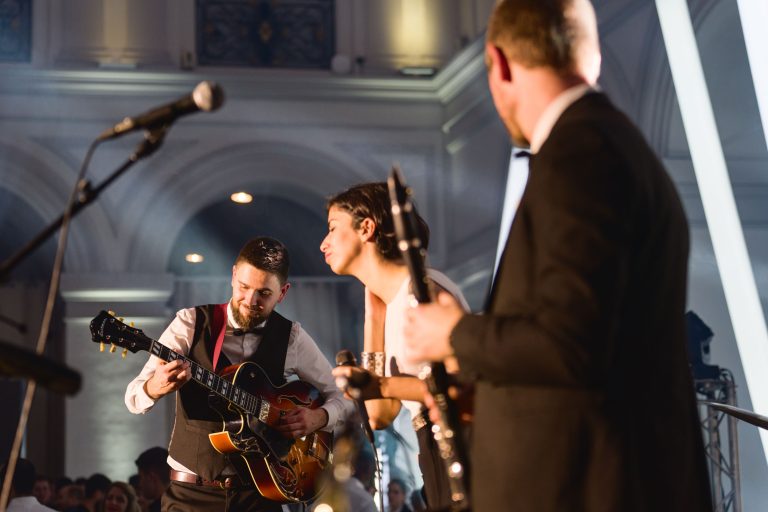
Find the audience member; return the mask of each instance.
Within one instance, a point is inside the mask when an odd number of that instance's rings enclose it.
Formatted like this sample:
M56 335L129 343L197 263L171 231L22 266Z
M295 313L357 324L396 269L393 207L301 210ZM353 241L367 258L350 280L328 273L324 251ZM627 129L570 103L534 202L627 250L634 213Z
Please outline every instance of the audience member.
M139 485L138 494L149 503L148 512L161 512L161 498L170 484L170 468L167 463L168 452L165 448L159 447L154 447L145 451L136 459L135 463L138 469L139 479Z
M423 488L419 489L415 489L411 494L411 506L414 512L428 512L428 509L424 499Z
M33 494L33 489L36 478L36 472L33 464L27 459L20 458L17 461L12 480L10 498L6 512L53 512L53 509L41 504ZM5 464L0 472L0 481L4 481L7 468Z
M95 473L88 478L85 482L84 494L85 498L80 504L69 509L65 509L66 512L100 512L103 501L107 491L111 483L110 479L104 475L99 473Z
M104 503L104 512L140 512L137 496L132 487L128 483L116 481L112 483L108 489Z
M57 493L56 508L58 510L66 511L70 509L77 509L83 502L85 498L84 490L78 485L74 483L71 483L59 488Z
M137 496L137 501L142 512L149 512L149 503L146 498L144 498L140 491L139 482L140 482L140 478L138 474L133 474L128 478L128 483L133 489Z
M33 486L33 494L41 504L48 506L52 506L54 502L54 489L52 481L47 477L43 475L38 475Z
M407 492L407 488L405 483L402 479L394 478L390 480L387 489L387 496L389 505L388 512L412 512L409 506L405 503Z

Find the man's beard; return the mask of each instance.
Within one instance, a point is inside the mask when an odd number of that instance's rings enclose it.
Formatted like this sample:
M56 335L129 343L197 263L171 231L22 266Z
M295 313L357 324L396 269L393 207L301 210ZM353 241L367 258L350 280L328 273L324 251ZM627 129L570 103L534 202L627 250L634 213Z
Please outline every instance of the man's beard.
M241 329L248 330L253 329L265 320L268 315L263 312L258 312L251 310L248 316L243 316L237 304L236 305L233 298L231 304L231 308L234 321L239 325Z

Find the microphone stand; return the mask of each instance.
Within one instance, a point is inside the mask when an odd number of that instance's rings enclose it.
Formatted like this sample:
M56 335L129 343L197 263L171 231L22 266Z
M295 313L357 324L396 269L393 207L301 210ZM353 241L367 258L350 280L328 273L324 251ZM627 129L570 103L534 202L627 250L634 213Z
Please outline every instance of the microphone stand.
M13 268L46 239L61 227L61 232L54 263L47 301L36 350L37 355L44 353L52 316L53 306L58 290L61 270L71 218L88 205L111 183L139 160L152 154L162 145L169 126L168 124L145 131L144 139L126 161L96 188L91 188L89 180L82 179L91 157L100 140L94 141L88 151L78 176L76 186L62 215L15 254L0 265L0 279L4 278L9 271ZM6 509L20 449L36 388L36 380L30 380L27 386L20 416L8 462L0 496L0 511Z

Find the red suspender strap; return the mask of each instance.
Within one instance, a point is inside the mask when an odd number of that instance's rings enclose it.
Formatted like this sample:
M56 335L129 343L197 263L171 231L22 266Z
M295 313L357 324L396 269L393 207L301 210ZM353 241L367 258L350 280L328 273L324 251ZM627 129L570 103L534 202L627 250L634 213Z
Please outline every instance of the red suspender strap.
M211 337L216 336L216 342L213 354L213 370L216 371L218 361L221 351L226 330L227 322L227 309L228 303L214 305L212 322Z

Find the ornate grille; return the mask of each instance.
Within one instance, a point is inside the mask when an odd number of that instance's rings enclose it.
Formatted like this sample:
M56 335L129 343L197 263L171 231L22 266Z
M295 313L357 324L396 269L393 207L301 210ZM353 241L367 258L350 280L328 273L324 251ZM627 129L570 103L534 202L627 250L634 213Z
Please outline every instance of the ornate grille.
M328 68L334 52L334 0L197 0L197 60L200 65L292 68Z

